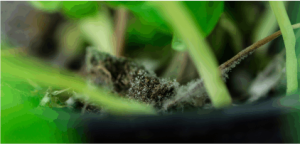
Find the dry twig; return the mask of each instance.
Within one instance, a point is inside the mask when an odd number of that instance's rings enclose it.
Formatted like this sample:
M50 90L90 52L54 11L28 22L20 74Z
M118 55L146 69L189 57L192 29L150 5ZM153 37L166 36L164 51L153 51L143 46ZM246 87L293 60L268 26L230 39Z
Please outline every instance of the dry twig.
M243 50L237 54L232 58L219 66L220 72L221 70L221 75L224 81L228 78L227 73L238 64L245 58L249 55L253 53L256 49L269 42L273 40L281 35L281 31L279 30L271 35L257 42L256 42ZM200 80L195 82L197 83L192 85L194 86L188 90L185 95L183 95L179 97L175 97L175 99L171 101L167 101L163 106L166 111L170 106L171 106L182 100L190 97L200 90L204 90L205 92L201 92L206 96L207 96L204 86L203 80L201 78ZM292 25L293 29L295 29L300 28L300 23Z

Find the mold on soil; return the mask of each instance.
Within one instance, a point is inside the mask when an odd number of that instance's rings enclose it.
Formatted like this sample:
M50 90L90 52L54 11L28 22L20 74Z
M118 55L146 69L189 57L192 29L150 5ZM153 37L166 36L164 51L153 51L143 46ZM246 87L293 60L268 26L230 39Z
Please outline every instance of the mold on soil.
M87 50L86 65L86 69L88 74L88 78L95 84L102 87L108 87L112 91L117 93L121 96L127 97L131 99L135 99L141 102L152 105L156 108L161 108L164 101L170 98L176 94L176 90L179 86L178 82L166 79L161 79L157 77L154 73L144 68L145 67L138 64L134 61L130 59L126 58L117 58L105 53L99 52L95 49L89 47Z

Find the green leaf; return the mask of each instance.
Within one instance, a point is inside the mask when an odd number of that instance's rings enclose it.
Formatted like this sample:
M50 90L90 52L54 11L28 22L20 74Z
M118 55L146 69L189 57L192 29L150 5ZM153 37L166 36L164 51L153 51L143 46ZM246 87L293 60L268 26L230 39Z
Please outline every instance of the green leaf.
M148 2L142 1L108 1L105 3L107 3L111 6L116 7L120 6L124 6L130 10L134 15L138 17L139 21L140 21L146 25L153 26L160 28L160 30L165 31L163 32L171 33L171 32L166 22L159 13L154 7L148 4Z
M29 3L34 7L41 10L48 12L54 12L58 11L61 8L62 4L61 6L62 2L60 1L30 1Z
M296 40L292 25L287 14L285 7L283 2L278 2L271 1L269 2L278 22L283 37L284 43L286 50L286 64L287 84L287 94L294 93L292 92L297 91L298 86L297 73L297 60L295 50Z
M167 23L156 9L150 5L146 2L144 4L139 6L140 7L134 7L130 9L138 16L140 21L145 24L148 25L152 25L157 27L164 32L169 33L171 33L171 31Z
M141 6L142 5L146 2L143 1L109 1L105 2L112 6L115 7L117 7L121 5L125 6L130 9Z
M35 116L27 112L33 109L39 105L40 99L43 95L42 91L34 92L35 88L29 84L26 80L21 79L17 79L6 73L1 73L1 128L2 132L1 134L2 140L0 141L8 143L13 142L15 143L26 142L30 143L35 142L58 142L55 138L50 136L53 135L51 130L55 130L55 126L51 123L46 122L42 121Z
M40 62L36 59L25 57L10 55L5 55L1 54L1 67L2 65L1 75L6 75L10 76L12 81L19 79L29 79L40 83L48 86L52 86L64 88L73 88L76 92L85 94L85 96L81 96L80 99L85 99L87 98L95 103L100 105L107 109L110 112L116 114L155 114L155 110L151 107L140 103L134 100L129 100L110 93L107 91L102 89L87 85L85 81L82 78L70 73L66 71L60 71L54 68L52 68L48 65Z
M131 2L117 1L109 1L108 4L114 7L123 6L127 7L131 11L137 16L139 21L147 27L140 28L133 27L132 31L138 31L142 35L148 37L152 34L153 36L153 32L145 34L145 29L149 30L153 30L153 26L154 26L167 33L171 33L171 29L166 21L156 9L148 2L140 2L142 1L135 2L129 1ZM224 6L224 1L186 1L182 3L186 6L188 11L194 19L199 26L200 26L202 35L205 37L210 34L213 29L217 23L220 17L223 12ZM186 44L182 43L182 41L175 36L173 36L172 44L172 48L176 50L182 51L186 51Z
M232 102L229 92L220 76L220 70L219 72L217 61L211 49L205 40L203 34L200 33L199 28L196 22L185 7L183 6L182 2L177 2L174 1L170 2L152 2L154 6L156 6L158 10L160 10L165 17L187 45L188 50L190 55L196 66L198 71L198 74L202 76L206 89L214 107L219 108L230 106Z
M200 31L204 37L205 37L210 34L213 29L217 23L223 11L224 6L224 2L220 1L214 1L216 2L210 1L185 1L184 3L187 8L192 16L194 17L196 21L199 25L201 27L201 31ZM172 48L175 50L179 51L183 51L187 50L187 47L185 43L183 43L183 41L176 36L173 36L172 44Z
M1 142L4 143L58 143L81 142L75 130L68 127L71 123L70 122L70 116L74 117L72 113L67 113L62 110L63 109L54 111L50 108L46 107L38 107L39 104L42 98L45 94L46 87L41 90L36 89L35 85L30 84L30 81L24 79L20 79L13 76L7 73L1 71L1 137L2 137ZM72 139L67 139L68 137L72 137Z
M76 19L97 14L98 8L98 3L95 1L63 1L63 10L64 12L68 17Z
M202 29L202 33L205 37L206 36L212 31L216 24L217 24L218 20L223 12L224 6L224 2L222 1L185 1L184 4L190 13L194 18L201 28ZM125 6L137 16L141 19L140 20L144 22L149 25L154 25L165 31L166 31L170 32L171 30L169 26L166 21L156 9L148 2L140 2L142 1L134 2L114 1L106 2L113 7L121 6Z
M172 38L172 36L169 32L169 34L163 32L157 28L157 27L145 24L138 20L134 19L128 22L127 33L126 43L131 44L143 44L155 46L160 46L162 47L167 45L171 42Z
M222 1L185 1L184 3L192 16L193 16L196 21L200 26L203 32L202 34L206 37L209 33L210 34L213 29L217 23L220 17L223 12L224 6L224 2Z

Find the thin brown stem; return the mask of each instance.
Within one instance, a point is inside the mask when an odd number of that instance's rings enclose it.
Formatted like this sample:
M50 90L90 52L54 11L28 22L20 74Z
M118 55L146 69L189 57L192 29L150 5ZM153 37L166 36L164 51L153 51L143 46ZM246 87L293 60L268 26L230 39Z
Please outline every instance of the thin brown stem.
M185 52L183 53L184 57L183 55L183 60L180 66L180 70L177 77L177 81L181 81L182 77L183 78L185 70L186 70L187 63L189 58L189 56L187 52Z
M219 67L222 76L224 80L226 79L227 75L228 72L234 67L242 60L247 56L253 52L255 50L265 44L273 40L281 35L281 31L279 30L271 35L257 42L246 48L240 52L232 58L221 65ZM203 88L204 86L202 78L201 80L197 81L196 82L190 90L184 95L180 97L175 97L175 99L171 101L166 102L164 106L164 108L165 110L169 108L171 106L184 99L189 97L193 95L199 90L206 90ZM293 29L295 29L300 28L300 23L292 25Z
M115 24L116 22L115 29L116 45L116 56L119 57L123 56L124 51L124 47L125 35L127 24L128 15L128 11L125 8L121 7L116 12L116 17Z
M226 68L230 68L234 63L240 60L244 57L245 57L250 54L255 50L265 44L273 40L281 35L281 31L279 30L271 35L257 42L256 42L250 46L246 48L237 54L229 60L224 63L218 67L222 71L226 69ZM300 28L300 23L292 25L292 27L295 29Z

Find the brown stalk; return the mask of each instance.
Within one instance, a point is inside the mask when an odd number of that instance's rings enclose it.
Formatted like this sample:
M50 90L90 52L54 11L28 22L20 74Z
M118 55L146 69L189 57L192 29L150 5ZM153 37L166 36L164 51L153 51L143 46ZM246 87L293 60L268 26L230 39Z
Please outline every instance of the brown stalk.
M116 45L116 56L119 57L123 56L124 51L124 47L125 35L127 24L128 15L128 11L125 8L121 7L116 12L116 18L115 22L116 24L115 29Z
M219 66L219 68L221 71L232 66L232 64L240 60L241 58L250 54L255 50L265 44L273 40L281 35L281 31L280 30L276 32L269 36L268 36L265 38L257 42L256 42L250 46L246 48L237 54L229 60ZM300 28L300 23L292 25L293 29L295 29Z
M229 60L219 66L219 68L221 72L221 74L224 79L227 77L227 73L237 64L247 56L253 52L258 48L267 43L273 40L281 35L281 31L279 30L271 35L266 37L263 39L257 42L256 42L243 50L237 54ZM165 111L168 108L173 105L177 102L194 94L198 90L204 86L202 78L200 81L197 81L193 88L189 89L191 90L187 92L187 94L181 97L177 98L175 98L175 100L167 102L164 106ZM300 23L292 25L293 29L295 29L300 28Z
M189 57L188 53L186 52L184 52L183 62L181 63L181 67L179 73L177 77L177 81L181 81L181 80L183 77L184 73L186 69L187 64Z

